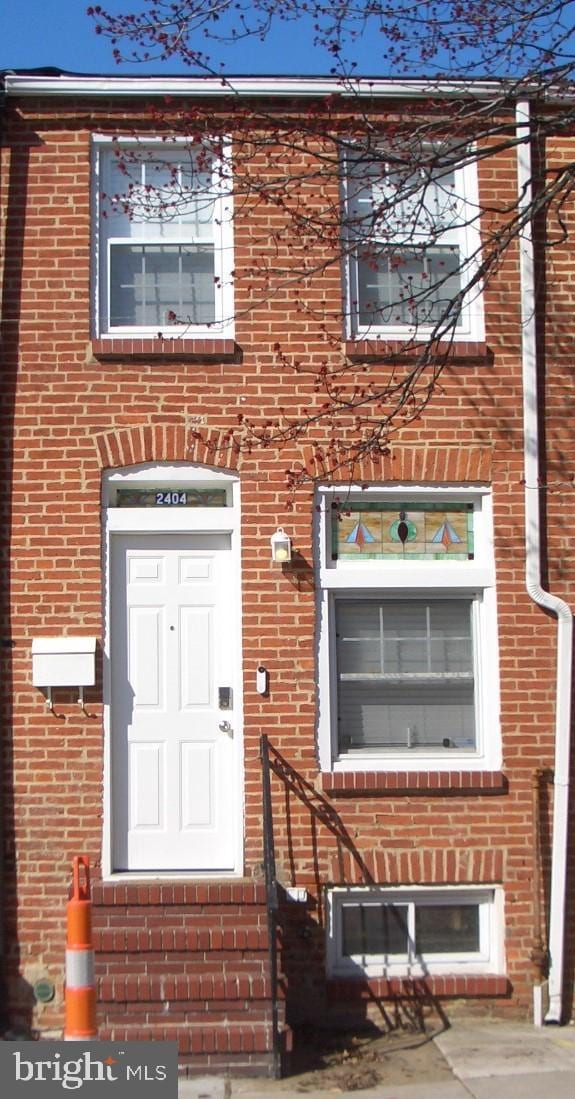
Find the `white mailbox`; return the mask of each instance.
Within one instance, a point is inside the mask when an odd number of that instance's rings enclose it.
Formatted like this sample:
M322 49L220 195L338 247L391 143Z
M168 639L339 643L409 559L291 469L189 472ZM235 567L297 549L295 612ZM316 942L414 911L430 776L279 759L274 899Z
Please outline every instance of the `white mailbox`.
M78 687L80 695L79 702L83 702L83 687L95 685L95 661L96 637L83 637L61 636L38 638L33 640L32 645L33 685L46 689L48 704L51 705L51 689L57 687Z

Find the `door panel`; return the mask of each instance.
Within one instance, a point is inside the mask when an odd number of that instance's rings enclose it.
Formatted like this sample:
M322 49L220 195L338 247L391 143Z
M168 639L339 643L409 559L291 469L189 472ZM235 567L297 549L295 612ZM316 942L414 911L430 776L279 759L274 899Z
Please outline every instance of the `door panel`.
M181 744L181 797L182 815L181 826L186 831L198 826L208 827L213 824L212 812L215 801L213 786L214 780L214 753L210 747L191 744L190 742Z
M180 633L181 641L179 654L180 666L181 710L198 707L209 707L214 704L211 695L213 684L213 649L214 615L213 608L199 608L181 607L180 612Z
M129 747L130 772L131 784L130 794L131 800L130 818L131 826L137 829L162 827L162 798L161 793L163 785L164 759L163 745L159 744L132 742Z
M164 628L162 608L128 607L128 635L129 641L128 664L128 679L134 693L134 707L138 709L161 706L164 693L164 681L162 636Z
M218 710L218 687L235 685L236 669L233 579L229 534L115 535L112 541L111 625L113 858L115 870L164 870L232 873L240 824L234 710ZM232 734L218 728L223 719L230 723Z

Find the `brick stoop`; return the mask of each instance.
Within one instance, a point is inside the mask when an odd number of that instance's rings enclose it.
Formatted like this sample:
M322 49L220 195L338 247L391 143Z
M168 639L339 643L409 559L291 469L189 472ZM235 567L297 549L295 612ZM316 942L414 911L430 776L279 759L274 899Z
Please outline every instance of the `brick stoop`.
M225 1073L268 1076L273 1074L272 992L269 974L268 935L265 886L236 881L212 883L182 883L96 884L93 889L95 946L100 1038L114 1040L178 1040L180 1070L186 1074ZM279 1003L280 1028L283 1035L283 1003Z

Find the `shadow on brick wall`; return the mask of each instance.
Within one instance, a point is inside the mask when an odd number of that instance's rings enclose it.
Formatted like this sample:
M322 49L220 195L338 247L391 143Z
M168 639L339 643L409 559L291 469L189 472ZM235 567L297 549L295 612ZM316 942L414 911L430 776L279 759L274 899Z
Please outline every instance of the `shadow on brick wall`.
M288 889L279 885L279 903L276 926L281 962L280 986L286 1006L286 1017L295 1034L295 1058L297 1062L298 1035L303 1035L303 1045L307 1047L306 1029L321 1019L331 1032L352 1027L365 1034L371 1030L379 1032L436 1033L448 1028L449 1021L445 1010L425 980L403 982L402 989L389 996L380 996L364 981L352 982L357 995L350 994L350 983L343 984L343 995L338 995L339 982L326 979L324 890L326 883L320 869L322 832L326 830L336 839L337 859L341 864L344 852L355 864L356 880L366 885L374 884L373 877L336 810L271 744L269 748L270 769L280 782L285 799L285 818L288 831L288 865L282 869L293 879L295 862L289 797L295 797L308 814L312 837L315 896L308 895L305 902L292 900ZM321 1041L317 1045L321 1055Z

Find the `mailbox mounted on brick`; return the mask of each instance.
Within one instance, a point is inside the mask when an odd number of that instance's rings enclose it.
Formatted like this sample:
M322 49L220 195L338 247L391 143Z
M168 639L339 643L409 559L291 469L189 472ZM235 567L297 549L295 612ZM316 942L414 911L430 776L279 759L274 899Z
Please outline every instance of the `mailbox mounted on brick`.
M85 686L93 686L95 682L95 663L96 637L89 637L58 636L33 639L32 647L33 685L45 691L47 705L52 708L52 689L56 687L78 687L78 705L83 706L83 690Z

